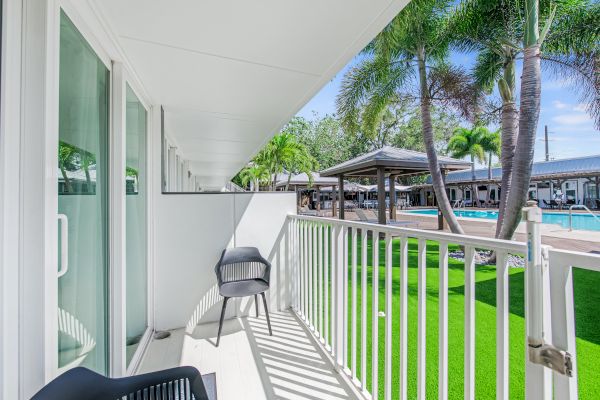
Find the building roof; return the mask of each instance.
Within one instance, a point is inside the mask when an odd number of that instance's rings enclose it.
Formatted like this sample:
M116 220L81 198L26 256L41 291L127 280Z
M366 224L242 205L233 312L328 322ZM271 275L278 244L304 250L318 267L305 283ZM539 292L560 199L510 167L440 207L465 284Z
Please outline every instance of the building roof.
M408 175L423 174L429 171L428 159L426 153L419 152L387 146L385 146L329 168L321 172L321 176L375 176L379 167L385 168L385 174L404 175ZM461 160L443 156L438 156L438 161L441 168L447 170L461 170L470 168L471 163Z
M590 156L538 162L533 163L532 172L532 180L538 180L564 178L573 178L589 176L600 176L600 154L594 156ZM446 183L468 183L472 182L472 172L469 170L448 173L446 177ZM475 181L483 182L489 181L487 168L475 170ZM502 167L492 168L492 181L501 181ZM427 183L431 184L431 177L427 177Z
M323 177L317 172L312 172L312 186L320 186L327 185L325 186L337 185L338 181L337 178L327 177ZM307 186L309 183L309 179L307 173L303 173L299 174L293 175L290 181L290 185ZM289 174L283 173L285 174L278 174L277 179L277 187L285 186L288 182L288 178Z

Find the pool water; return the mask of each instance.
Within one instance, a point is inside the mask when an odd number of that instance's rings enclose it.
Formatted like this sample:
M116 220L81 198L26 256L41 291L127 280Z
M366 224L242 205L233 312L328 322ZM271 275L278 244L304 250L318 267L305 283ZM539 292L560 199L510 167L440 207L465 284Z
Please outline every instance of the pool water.
M572 217L574 230L585 230L600 231L600 214L596 214L597 218L589 214L573 214ZM461 217L483 219L491 219L493 220L498 218L498 211L474 210L455 210L454 213L457 217ZM551 224L556 224L568 229L569 227L569 213L554 213L544 212L542 215L542 223ZM406 212L417 214L430 215L437 215L437 209L421 209L419 210L411 210Z

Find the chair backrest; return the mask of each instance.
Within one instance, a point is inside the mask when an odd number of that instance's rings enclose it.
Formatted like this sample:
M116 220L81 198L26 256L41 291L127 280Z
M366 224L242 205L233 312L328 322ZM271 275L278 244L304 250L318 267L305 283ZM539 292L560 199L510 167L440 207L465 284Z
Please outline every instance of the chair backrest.
M53 380L32 397L32 400L114 400L125 398L132 400L153 399L163 399L178 398L182 400L209 400L199 372L194 367L179 367L147 374L115 379L108 378L83 367L78 367L69 370Z
M226 249L224 250L219 261L215 267L215 271L217 278L219 287L226 283L261 279L269 284L271 264L263 258L257 248L253 247L236 247L238 248Z

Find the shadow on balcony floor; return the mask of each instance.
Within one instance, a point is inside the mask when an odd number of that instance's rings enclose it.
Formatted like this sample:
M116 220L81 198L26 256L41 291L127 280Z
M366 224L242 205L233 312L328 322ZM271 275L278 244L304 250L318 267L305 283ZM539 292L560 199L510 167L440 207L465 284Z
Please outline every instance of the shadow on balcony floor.
M217 379L218 400L239 399L307 399L312 400L335 399L352 399L356 398L353 392L342 378L337 374L312 337L292 312L280 312L271 314L273 337L269 336L264 315L259 318L252 317L229 320L225 322L219 348L214 347L218 325L214 323L200 325L195 328L192 334L186 334L184 329L174 330L170 338L152 342L140 368L140 373L162 369L180 365L190 365L196 367L204 374L215 372Z

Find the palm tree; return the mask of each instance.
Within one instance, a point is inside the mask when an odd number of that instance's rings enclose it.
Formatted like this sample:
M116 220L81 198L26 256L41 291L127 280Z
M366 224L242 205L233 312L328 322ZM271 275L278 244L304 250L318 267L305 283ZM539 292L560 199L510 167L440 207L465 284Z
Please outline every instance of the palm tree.
M359 66L348 72L344 78L337 102L338 113L346 130L353 131L360 129L361 121L377 121L376 116L391 103L403 99L412 99L418 101L420 106L424 140L434 191L440 208L452 232L462 234L463 230L453 212L445 190L442 173L439 166L432 127L431 109L433 101L439 101L445 106L453 107L461 111L465 116L470 117L470 111L477 97L467 74L460 69L450 66L446 61L448 53L448 43L444 35L447 23L447 12L451 1L421 0L413 0L401 11L364 51L365 59ZM411 82L416 89L411 92Z
M260 190L260 184L266 184L270 182L270 175L268 170L264 166L255 164L251 164L242 169L239 174L240 179L243 187L250 186L250 190L257 192Z
M600 81L597 77L598 39L600 32L600 6L585 0L577 0L555 3L549 0L464 0L450 18L449 27L453 43L459 50L479 52L474 72L476 82L483 88L490 90L497 84L502 102L501 113L501 157L502 171L500 208L496 236L507 239L513 235L528 188L536 129L539 113L540 79L540 64L550 72L562 77L577 78L575 87L583 103L589 104L588 109L600 127ZM521 111L517 110L515 98L515 61L520 57L524 58L521 92ZM507 201L515 183L517 191L512 195L509 215L505 218ZM540 16L545 22L543 30L539 31L538 22ZM518 163L514 160L518 137ZM512 177L515 170L518 176Z
M478 192L476 183L475 166L475 160L483 164L486 160L486 151L488 151L488 147L486 147L489 143L488 138L489 132L486 127L476 126L472 129L462 128L458 128L454 131L454 135L450 139L447 149L451 157L460 158L470 156L472 177L472 191L474 195L473 205L479 200Z
M271 140L259 154L255 157L254 162L265 167L270 175L271 179L271 190L276 190L276 185L277 175L283 172L287 167L293 170L311 173L310 169L316 162L310 155L306 146L298 141L297 137L291 133L283 132L271 138Z

